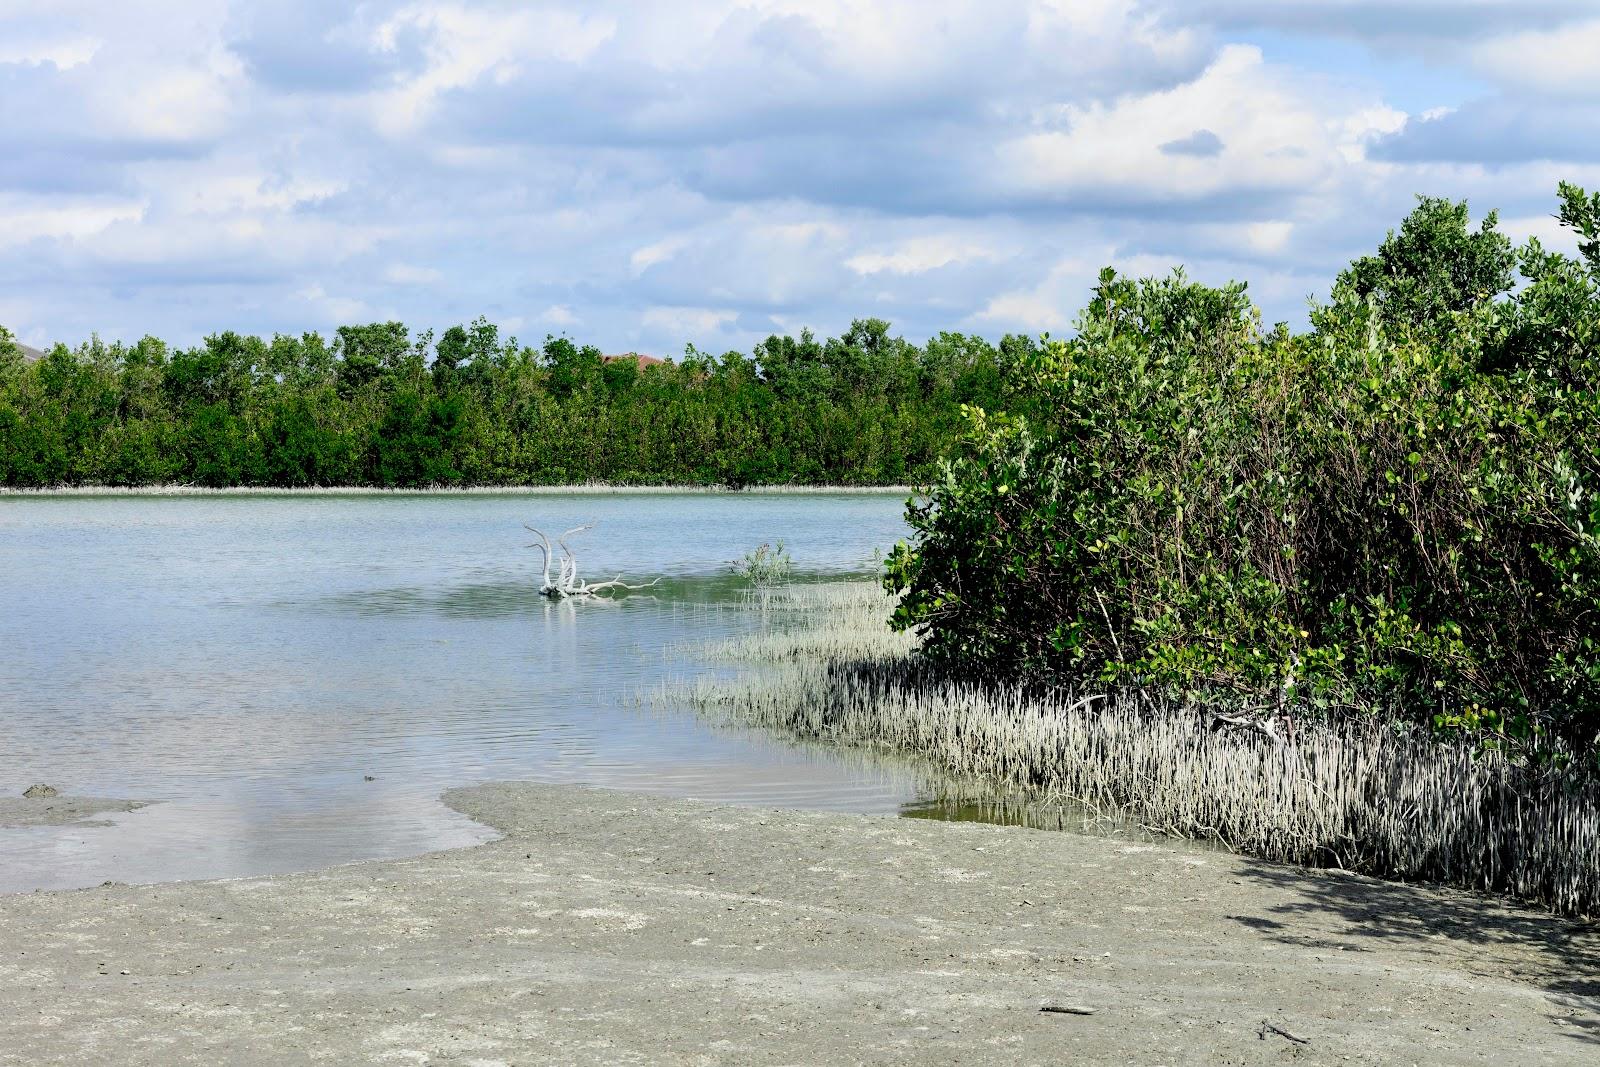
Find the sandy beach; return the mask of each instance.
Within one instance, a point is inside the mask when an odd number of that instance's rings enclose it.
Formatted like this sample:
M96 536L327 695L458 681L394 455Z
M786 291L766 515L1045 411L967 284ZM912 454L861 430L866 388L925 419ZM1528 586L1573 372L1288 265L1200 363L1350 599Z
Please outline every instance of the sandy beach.
M397 1063L435 1064L1136 1063L1580 1064L1600 1059L1600 936L1594 928L1460 894L1278 867L1191 849L984 825L728 807L568 787L497 785L449 793L446 802L504 834L492 844L405 860L246 880L105 888L0 897L0 1064Z

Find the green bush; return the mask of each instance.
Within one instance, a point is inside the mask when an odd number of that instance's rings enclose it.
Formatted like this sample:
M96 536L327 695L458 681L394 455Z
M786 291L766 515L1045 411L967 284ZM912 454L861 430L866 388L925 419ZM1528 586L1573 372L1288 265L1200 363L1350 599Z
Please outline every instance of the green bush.
M1600 267L1595 236L1600 200L1564 185L1562 219L1582 236L1583 260L1545 252L1535 241L1515 251L1489 220L1473 231L1464 205L1426 199L1379 251L1346 271L1304 335L1263 329L1240 284L1209 289L1182 276L1133 282L1106 271L1072 338L1021 351L1008 374L1010 393L995 413L968 407L959 451L909 516L915 537L889 558L887 585L903 594L896 624L924 631L927 655L997 676L1053 677L1150 687L1268 710L1391 716L1482 733L1485 743L1538 753L1600 750L1600 499Z
M754 586L765 587L780 583L789 579L793 570L793 563L783 541L779 540L775 545L763 543L733 564L734 572Z

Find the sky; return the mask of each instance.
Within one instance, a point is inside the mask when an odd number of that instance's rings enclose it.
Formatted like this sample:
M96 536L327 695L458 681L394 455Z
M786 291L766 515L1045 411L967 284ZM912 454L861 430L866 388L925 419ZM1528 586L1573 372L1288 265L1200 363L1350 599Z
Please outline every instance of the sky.
M1498 208L1505 231L1563 245L1552 215L1559 179L1600 189L1600 0L878 0L586 0L570 3L278 0L0 0L0 321L30 345L156 335L184 345L221 330L294 333L391 318L434 331L484 315L529 343L560 333L609 351L745 350L772 332L840 333L854 317L882 317L916 342L946 329L983 335L1067 333L1101 266L1144 276L1182 265L1200 281L1246 280L1267 321L1299 322L1347 261L1373 249L1422 194L1470 200L1475 213Z

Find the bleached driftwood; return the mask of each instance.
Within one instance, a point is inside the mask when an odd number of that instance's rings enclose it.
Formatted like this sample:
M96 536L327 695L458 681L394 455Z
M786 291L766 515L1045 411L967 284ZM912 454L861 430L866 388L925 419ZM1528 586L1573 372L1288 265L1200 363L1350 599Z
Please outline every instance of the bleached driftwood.
M620 575L611 580L592 584L581 582L578 577L578 558L567 542L568 538L592 528L594 524L590 523L566 530L554 539L562 552L558 565L559 575L552 581L551 568L555 556L548 537L541 531L525 524L525 528L534 534L539 540L527 547L540 549L543 559L541 595L552 599L583 598L614 590L631 591L652 587L660 581L659 577L652 582L634 585L623 582Z

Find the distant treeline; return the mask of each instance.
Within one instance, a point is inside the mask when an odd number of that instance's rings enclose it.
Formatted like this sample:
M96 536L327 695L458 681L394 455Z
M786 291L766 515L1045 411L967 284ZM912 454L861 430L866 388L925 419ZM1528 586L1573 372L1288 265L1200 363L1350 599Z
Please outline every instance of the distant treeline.
M551 337L538 349L502 337L496 326L481 319L434 337L396 322L340 327L331 339L318 335L260 337L220 332L194 348L173 348L152 337L133 344L58 345L41 359L28 361L0 327L0 486L187 484L210 486L418 486L613 483L702 484L890 484L923 478L955 435L962 403L989 405L999 400L1003 363L1020 361L1035 343L1017 336L995 346L980 338L946 333L919 347L896 337L881 319L859 320L841 338L771 337L747 355L708 356L691 349L677 362L606 358L598 349Z

